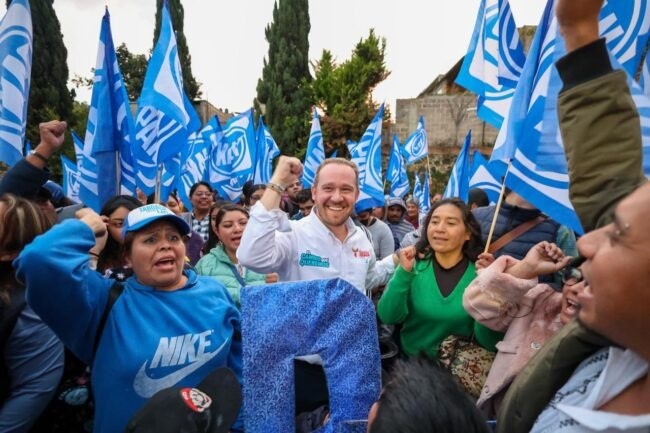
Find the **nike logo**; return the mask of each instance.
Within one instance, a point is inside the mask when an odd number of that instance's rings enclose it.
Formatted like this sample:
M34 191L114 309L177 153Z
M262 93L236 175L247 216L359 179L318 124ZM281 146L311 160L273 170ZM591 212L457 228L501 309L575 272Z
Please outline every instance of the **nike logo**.
M171 387L200 368L220 353L230 340L228 339L218 348L214 352L200 354L195 361L178 370L167 375L156 379L149 377L146 373L147 360L142 364L134 379L134 390L136 394L143 398L150 398L159 391Z

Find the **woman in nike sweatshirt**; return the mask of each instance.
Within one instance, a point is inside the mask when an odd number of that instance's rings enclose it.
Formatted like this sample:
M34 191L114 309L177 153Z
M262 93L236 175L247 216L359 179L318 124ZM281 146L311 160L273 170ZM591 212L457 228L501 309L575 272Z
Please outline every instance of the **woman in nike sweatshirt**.
M37 238L21 254L15 262L18 278L27 284L27 302L79 358L93 367L92 383L96 404L95 433L123 432L131 416L156 392L172 386L194 387L215 368L225 366L231 368L241 380L242 355L239 313L226 289L213 278L200 277L192 270L184 270L185 240L191 229L186 223L163 206L152 204L132 210L125 219L123 229L125 258L135 274L124 282L124 290L111 307L103 327L101 323L107 306L109 290L113 283L89 268L89 251L95 243L95 237L103 235L107 226L97 214L86 208L78 212L79 220L67 220ZM238 432L243 425L240 418L231 429Z

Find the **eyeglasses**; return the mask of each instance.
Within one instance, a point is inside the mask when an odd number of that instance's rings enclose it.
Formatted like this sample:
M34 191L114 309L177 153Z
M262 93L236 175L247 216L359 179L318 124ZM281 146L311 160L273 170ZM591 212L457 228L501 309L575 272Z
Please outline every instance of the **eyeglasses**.
M563 285L571 281L570 285L573 285L583 281L584 277L582 271L578 268L586 260L584 256L579 256L572 259L567 266L560 270L561 278Z

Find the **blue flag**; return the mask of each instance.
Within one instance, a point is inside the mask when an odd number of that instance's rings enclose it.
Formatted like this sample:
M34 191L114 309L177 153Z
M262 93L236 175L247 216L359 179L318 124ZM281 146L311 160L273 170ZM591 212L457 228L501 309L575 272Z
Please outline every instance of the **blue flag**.
M512 14L507 0L482 0L479 9L472 38L456 81L455 82L478 95L477 115L496 128L500 128L509 110L515 87L521 73L525 60L523 50Z
M385 201L381 161L381 140L382 122L384 110L384 104L382 104L358 143L348 144L351 158L352 161L356 163L359 169L359 188L360 192L356 207L360 209L365 209L384 206Z
M81 188L80 195L83 201L90 205L96 199L100 206L110 198L121 193L135 195L135 179L131 146L134 141L134 126L125 85L119 67L112 38L109 13L106 9L101 25L94 80L84 147L88 147L90 154L95 160L96 171L92 173L91 179L84 179L89 173L87 169L81 172L82 182L97 182L96 192L86 188ZM94 210L99 211L95 206L91 206Z
M171 159L180 158L183 152L187 152L188 137L200 128L200 121L190 101L183 90L183 82L176 41L166 2L163 3L160 34L147 68L142 92L138 102L138 109L136 119L136 142L132 150L138 170L138 185L147 195L154 191L155 176L158 165ZM170 176L180 172L170 166L165 168Z
M81 201L79 197L79 192L78 173L76 164L63 155L61 155L61 160L63 172L63 182L62 186L64 195L73 201L77 203Z
M80 169L83 159L84 140L79 137L77 133L73 130L71 130L71 134L73 141L75 156L76 165L78 170Z
M410 186L406 170L406 166L400 150L400 144L396 133L393 138L393 144L390 158L387 169L387 181L391 182L390 192L390 196L403 198L410 190Z
M25 135L32 62L32 23L30 6L28 0L13 0L9 6L5 15L0 22L0 78L2 83L0 87L0 160L11 167L22 158L23 144Z
M493 170L487 161L479 151L474 151L472 159L471 176L470 174L469 188L479 188L486 192L491 203L496 203L500 194L501 188L501 183L498 181L499 177Z
M186 209L191 210L192 206L189 196L189 191L194 184L200 181L205 181L210 182L210 156L218 140L223 140L223 135L221 125L217 116L213 116L201 130L190 137L188 151L181 177L182 186L179 189L179 197L185 206Z
M263 116L260 116L256 135L257 149L257 158L254 179L254 184L265 184L270 181L272 173L272 160L276 157L280 155L280 151L268 128L263 121Z
M313 117L305 158L303 165L303 170L302 183L304 188L310 188L313 184L317 169L324 160L325 158L325 154L321 128L318 114L315 108L313 110Z
M428 144L425 126L423 117L421 116L415 131L407 138L401 150L407 165L412 164L428 156Z
M442 198L457 197L467 203L468 199L470 174L471 168L469 159L471 142L471 129L467 134L463 145L458 156L449 178L449 179Z
M254 175L257 147L255 137L252 108L245 112L231 118L225 126L222 140L212 152L210 159L211 176L210 181L222 197L232 201L238 200L242 192L244 183L253 179Z
M554 13L554 1L549 1L531 47L523 73L515 94L507 122L499 133L491 161L505 162L512 160L509 173L505 181L506 185L553 218L581 234L582 228L568 197L569 177L558 125L556 108L561 82L554 64L565 52L564 42L559 32ZM639 45L645 45L650 24L647 0L634 0L629 2L606 2L600 14L601 35L606 37L613 66L624 65L626 71L640 66L640 57L634 57L639 51ZM650 137L650 102L638 85L630 80L631 91L640 113L644 148L644 169L648 172Z
M419 212L420 215L424 215L428 214L431 209L430 184L430 180L429 173L428 169L425 171L423 180L421 186L421 192L418 200Z
M25 145L24 156L26 157L31 152L32 148L31 142L28 140L26 140Z

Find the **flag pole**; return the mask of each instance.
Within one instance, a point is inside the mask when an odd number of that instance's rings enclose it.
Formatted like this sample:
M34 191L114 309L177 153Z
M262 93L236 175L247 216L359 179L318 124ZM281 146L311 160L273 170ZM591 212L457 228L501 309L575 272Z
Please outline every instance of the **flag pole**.
M116 175L115 179L116 185L116 195L120 195L121 193L121 169L119 151L115 151L115 163L116 171L115 175Z
M509 161L503 180L501 189L499 197L496 206L494 214L485 246L484 253L488 252L495 227L501 206L505 193L505 182L512 162Z
M163 167L161 163L158 167L156 174L155 182L154 197L154 203L160 203L161 190L162 184L162 169Z

